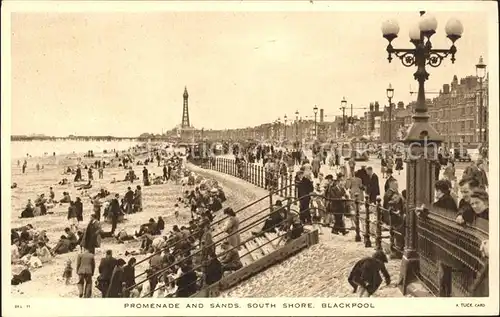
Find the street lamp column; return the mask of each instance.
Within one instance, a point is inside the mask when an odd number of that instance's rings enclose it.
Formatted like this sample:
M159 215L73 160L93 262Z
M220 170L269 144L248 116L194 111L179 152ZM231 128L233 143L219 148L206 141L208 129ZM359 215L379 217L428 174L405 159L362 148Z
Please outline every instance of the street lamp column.
M476 75L478 79L479 77L479 111L478 115L479 131L479 142L482 144L486 142L487 138L486 132L483 139L483 126L486 119L484 114L483 99L483 79L485 78L486 72L486 66L483 61L483 57L481 56L480 56L478 64L476 64Z
M388 120L389 126L388 130L389 134L388 139L389 144L392 144L392 99L394 95L394 89L393 89L391 84L389 84L389 86L386 90L387 95L389 104L389 116Z
M287 138L287 116L285 113L284 118L284 140L288 139Z
M295 113L296 117L295 122L296 129L295 130L296 134L295 132L296 136L296 141L298 141L298 126L299 114L298 109Z
M463 29L461 22L453 18L448 21L444 29L452 43L449 49L434 49L430 40L437 27L437 19L421 10L419 24L410 29L409 36L414 48L404 49L395 49L391 44L399 32L399 27L396 21L390 20L383 23L382 28L383 37L387 39L389 43L386 49L388 56L388 62L392 61L394 55L399 58L405 67L417 67L413 78L418 81L418 95L412 124L404 141L407 146L408 155L407 164L407 203L406 207L407 213L404 255L402 262L400 278L400 285L404 294L408 284L415 280L419 269L419 262L416 247L417 238L414 229L417 222L415 209L423 205L430 207L433 200L434 185L436 180L437 148L442 141L440 135L429 122L425 94L425 81L429 78L429 74L426 70L426 65L433 67L438 67L446 57L450 56L452 63L454 63L457 50L454 44L462 35Z
M345 113L347 102L344 96L341 102L341 106L340 108L342 111L342 139L345 135Z
M313 109L314 115L315 124L314 135L315 139L317 139L317 115L318 109L316 105L315 106Z

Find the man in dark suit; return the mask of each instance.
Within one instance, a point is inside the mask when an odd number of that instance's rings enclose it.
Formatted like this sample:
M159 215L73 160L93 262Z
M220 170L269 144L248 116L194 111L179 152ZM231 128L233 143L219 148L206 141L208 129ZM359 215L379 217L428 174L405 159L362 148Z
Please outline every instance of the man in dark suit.
M391 181L396 179L393 177L393 173L392 169L388 168L386 171L386 173L388 176L384 186L384 192L387 192L389 190Z
M83 253L78 254L77 259L76 268L76 272L79 277L79 281L77 285L79 292L79 297L90 298L92 291L92 277L95 271L95 259L94 254L90 253L86 248Z
M367 167L366 171L367 171L368 178L366 192L369 197L369 201L370 203L374 203L376 202L376 198L380 195L379 182L378 177L373 171L372 167Z
M95 248L99 246L98 234L99 236L100 234L100 225L96 218L97 218L95 214L91 214L91 218L82 238L81 245L81 247L87 249L91 253L95 254Z
M346 193L345 189L340 185L343 180L343 175L339 174L333 184L333 186L330 186L326 197L330 206L330 211L333 215L335 223L332 229L332 233L337 234L342 233L344 236L347 232L345 226L344 220L343 218L346 210L345 205L345 197Z
M102 293L102 294L103 299L106 295L112 275L114 269L116 265L116 260L112 255L112 251L107 249L106 253L106 257L102 258L99 266L99 274L100 272L99 281L99 287Z

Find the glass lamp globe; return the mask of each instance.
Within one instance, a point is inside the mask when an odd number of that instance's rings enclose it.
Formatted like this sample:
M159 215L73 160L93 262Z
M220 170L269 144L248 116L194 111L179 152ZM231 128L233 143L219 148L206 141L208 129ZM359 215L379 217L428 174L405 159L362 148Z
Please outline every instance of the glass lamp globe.
M462 24L459 20L455 18L451 18L446 24L445 27L445 31L449 39L453 42L454 42L462 36L464 29L464 28Z
M409 36L411 41L419 41L421 38L421 31L419 25L414 25L414 26L410 28L409 32Z
M395 20L390 19L383 22L382 25L381 29L383 34L383 37L387 39L389 42L396 38L398 34L400 29L397 21Z
M478 64L476 64L476 76L479 78L484 79L486 75L486 64L484 64L483 58L484 57L480 56Z
M428 33L432 33L432 34L436 31L438 24L437 19L432 15L428 13L427 13L422 16L421 17L419 23L419 27L422 32Z
M346 102L345 98L344 96L341 102L341 106L343 107L346 107L347 101Z
M386 90L387 96L389 98L393 98L394 94L394 89L392 88L392 84L389 84L389 86Z

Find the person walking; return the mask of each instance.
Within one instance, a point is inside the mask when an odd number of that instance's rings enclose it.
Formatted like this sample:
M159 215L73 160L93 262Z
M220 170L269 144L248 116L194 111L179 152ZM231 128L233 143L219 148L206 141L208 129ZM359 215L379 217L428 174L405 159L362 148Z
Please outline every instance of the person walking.
M76 272L79 276L79 280L77 284L78 289L80 298L90 298L92 294L92 277L95 271L95 259L94 255L88 249L84 249L82 253L78 254L77 259L76 268Z

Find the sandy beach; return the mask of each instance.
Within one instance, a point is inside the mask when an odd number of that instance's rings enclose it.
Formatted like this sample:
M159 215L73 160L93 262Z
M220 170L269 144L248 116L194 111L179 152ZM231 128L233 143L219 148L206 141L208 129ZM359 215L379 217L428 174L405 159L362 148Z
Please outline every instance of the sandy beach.
M64 191L69 192L72 198L81 197L84 207L84 219L79 228L85 228L92 212L92 206L87 195L75 188L72 180L75 175L62 175L64 167L77 165L77 154L52 157L29 158L27 172L23 175L16 159L12 163L12 182L16 182L18 187L12 190L11 228L15 228L30 224L37 230L46 230L50 247L54 246L68 225L67 214L68 204L56 205L48 211L53 214L31 218L18 218L28 199L35 200L38 195L44 193L47 197L51 186L58 201ZM166 230L170 230L174 224L182 225L187 224L191 217L188 209L181 208L179 221L174 218L174 206L177 198L181 196L183 191L190 188L170 183L143 187L143 212L127 215L124 222L118 224L118 230L124 229L131 235L151 218L162 216L165 222ZM77 250L66 254L58 255L51 262L38 269L32 270L32 280L11 288L13 296L32 297L78 297L76 284L77 278L73 272L72 285L65 285L62 276L64 265L67 259L71 259L75 265ZM217 179L223 186L227 199L223 206L229 206L236 210L268 193L263 189L248 185L245 181L187 164L188 168L205 177ZM143 185L139 180L132 184L125 182L110 183L112 179L121 180L125 174L123 167L106 167L104 171L104 179L97 179L97 171L94 172L93 187L86 192L93 197L102 187L113 193L119 193L121 198L129 186ZM139 241L131 241L120 245L113 237L102 240L101 248L96 250L96 258L97 264L107 249L113 250L114 256L127 261L131 256L125 256L125 251L138 250ZM240 219L244 219L252 212L267 207L268 201L263 201L251 209L243 211L240 215ZM151 174L162 175L162 168L155 163L146 166ZM98 158L83 158L81 162L82 166L92 163ZM147 262L136 267L136 274L144 271L147 267ZM70 184L61 186L57 183L63 178L68 178ZM140 175L144 166L133 166L136 175ZM110 231L111 223L101 222L104 231ZM18 273L22 268L18 265L12 265L12 274ZM94 288L92 297L100 297L100 292ZM37 171L35 167L37 163L44 166L43 170ZM241 235L243 239L252 233L248 231ZM222 213L216 213L216 220L222 218ZM87 179L87 170L82 169L83 176ZM138 261L146 256L135 256ZM111 160L110 154L105 160ZM144 159L138 155L139 160Z

